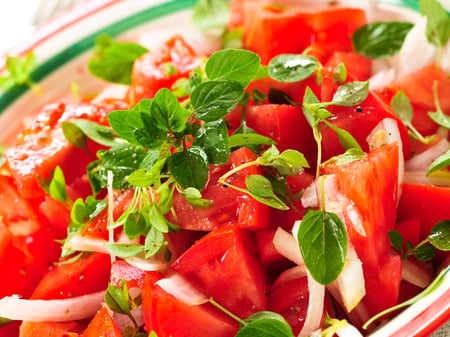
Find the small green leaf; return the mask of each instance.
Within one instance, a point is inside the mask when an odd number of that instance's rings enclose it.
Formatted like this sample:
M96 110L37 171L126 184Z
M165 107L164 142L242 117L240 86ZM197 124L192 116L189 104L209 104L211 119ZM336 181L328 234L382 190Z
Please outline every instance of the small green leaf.
M420 10L427 18L427 26L426 31L427 39L433 44L438 47L446 45L450 37L450 17L448 13L444 7L436 0L419 0L419 6Z
M140 145L139 141L136 139L135 130L144 128L144 122L141 115L138 111L119 110L115 110L108 114L108 121L111 126L118 135L122 138L131 143L136 145Z
M407 35L414 25L408 22L400 22L390 21L388 22L379 22L366 24L358 29L353 35L353 42L356 52L373 59L379 59L391 56L397 53L400 49Z
M186 119L189 115L188 111L181 106L177 98L173 92L166 88L162 88L156 93L151 106L151 115L158 128L163 131L180 132L184 131L185 127Z
M271 184L269 180L263 176L259 175L251 175L245 178L245 182L248 189L248 193L255 199L260 202L276 209L286 210L290 208L274 194L272 188Z
M429 240L431 244L435 247L441 250L445 251L449 251L450 249L450 220L445 220L438 222L432 229L428 237Z
M126 258L136 256L142 253L145 249L143 245L135 244L112 243L106 243L106 247L110 253L118 257L122 258Z
M88 151L87 144L87 140L88 140L86 136L82 131L76 124L71 122L63 121L61 124L62 130L65 137L71 144L84 150Z
M428 244L424 244L417 247L413 250L413 254L416 259L424 261L430 260L435 256L436 252L435 248L432 246Z
M406 126L409 127L411 124L413 117L413 109L409 99L404 92L400 90L392 97L391 103L391 107L392 109Z
M391 230L388 232L388 236L391 244L394 248L400 252L402 252L403 248L403 238L401 234L397 231L395 230Z
M104 126L89 120L78 119L73 121L73 122L86 136L94 141L99 144L110 147L121 144L125 141L117 136L111 127Z
M269 63L269 75L274 79L281 82L297 82L305 79L311 76L315 72L317 68L318 62L316 58L311 56L299 54L282 54L273 58Z
M152 204L152 206L150 210L150 219L152 226L153 227L160 232L164 233L168 233L169 229L168 222L165 217L164 217L156 204Z
M276 313L267 311L258 312L253 314L245 320L245 325L241 327L239 331L236 335L236 337L256 337L254 336L263 337L293 337L295 336L290 326L284 318L280 315Z
M200 191L194 188L190 187L180 192L185 198L188 203L192 206L198 208L204 209L208 208L212 205L212 201L206 199L202 199L202 195Z
M446 115L441 110L439 111L433 112L429 112L428 114L433 121L439 125L447 129L450 129L450 116Z
M146 218L141 212L140 210L134 210L128 214L123 225L124 232L130 240L136 239L145 234L147 226Z
M338 166L347 164L361 159L367 155L366 153L359 148L351 148L347 150L346 150L344 154L331 158L330 160L334 161L335 165Z
M109 284L104 298L107 305L112 311L122 314L127 314L130 312L130 308L127 297L124 293L124 289L111 284Z
M153 227L151 227L145 238L145 258L148 258L154 255L160 250L164 243L165 242L163 233Z
M336 214L329 212L317 210L309 212L306 214L301 223L298 234L298 240L301 252L306 266L315 280L323 285L327 285L333 282L339 275L343 268L345 262L347 251L347 235L345 227L342 222Z
M237 147L245 146L250 144L263 145L274 145L277 143L276 142L269 138L255 133L234 133L229 139L230 148Z
M344 63L341 62L333 71L332 76L333 83L337 85L341 85L345 83L347 76L347 71L345 66Z
M368 82L352 81L354 82L348 82L339 87L334 95L332 100L332 104L342 106L355 106L362 103L367 97L369 93L369 89Z
M15 85L28 85L32 87L34 83L31 79L31 74L37 67L37 59L34 53L31 52L21 57L8 56L6 60L6 72L0 79L0 88L5 91L8 90Z
M239 82L233 81L227 81L217 80L215 81L209 81L201 83L192 91L191 98L191 102L199 119L206 121L212 121L220 119L232 110L237 105L243 94L243 87Z
M224 50L218 51L212 54L205 65L205 72L210 80L229 80L239 82L243 87L247 87L249 83L253 80L259 69L260 65L260 57L253 52L241 49L226 49Z
M208 165L208 159L206 154L202 149L197 146L193 146L182 152L175 153L168 159L169 170L179 184L184 188L193 187L202 190L207 182L209 166Z
M441 156L434 160L428 169L426 174L427 176L433 172L446 167L450 165L450 150L447 150L446 152L441 155Z
M201 146L207 155L209 163L219 165L224 164L228 161L230 153L230 149L228 133L228 129L224 120L219 118L219 120L205 123L198 133L193 143L195 145Z
M352 134L347 131L336 126L330 122L324 119L323 118L323 122L324 122L337 133L338 139L343 148L347 150L352 149L356 149L362 151L361 147Z
M105 35L101 35L97 38L96 45L97 49L89 61L88 66L89 71L95 76L109 82L123 84L127 85L131 84L131 74L134 61L147 52L147 49L137 44L129 42L116 42L110 37Z

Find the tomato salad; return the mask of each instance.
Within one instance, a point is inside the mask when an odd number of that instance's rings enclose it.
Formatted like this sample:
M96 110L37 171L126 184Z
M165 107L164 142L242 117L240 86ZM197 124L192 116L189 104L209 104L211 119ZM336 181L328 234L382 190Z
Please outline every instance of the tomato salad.
M154 337L309 336L360 336L368 334L441 284L449 267L450 193L450 146L449 142L450 114L449 15L436 0L420 0L421 17L414 23L399 21L369 22L368 18L376 3L364 7L307 6L295 1L234 0L227 2L199 1L194 10L194 22L204 29L217 31L217 22L208 18L227 14L220 37L224 48L208 55L199 54L181 35L175 35L158 48L150 49L133 42L118 41L101 35L88 65L91 74L108 82L126 85L118 95L107 90L96 97L57 101L44 106L18 134L16 144L4 150L0 179L0 263L3 273L0 290L0 336L150 336ZM410 60L411 53L429 55L416 61Z

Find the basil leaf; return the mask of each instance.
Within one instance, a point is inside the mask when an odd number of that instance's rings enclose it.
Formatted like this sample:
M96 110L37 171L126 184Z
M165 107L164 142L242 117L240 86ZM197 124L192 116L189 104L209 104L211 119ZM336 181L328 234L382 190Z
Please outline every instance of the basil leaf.
M367 97L369 93L369 88L367 80L364 82L354 81L352 82L348 82L338 88L332 99L332 104L342 106L355 106L362 103Z
M260 57L253 52L241 49L225 49L212 54L205 65L205 73L210 80L229 80L238 82L244 87L248 86L258 72L260 65Z
M447 150L446 152L432 162L432 163L428 169L426 174L427 176L433 172L448 166L450 165L450 150Z
M295 337L291 327L283 317L283 316L273 312L264 311L253 314L245 320L246 324L242 327L236 335L236 337L252 337L256 336L261 337Z
M339 275L343 268L345 262L347 251L347 235L346 230L342 222L336 214L325 211L318 210L309 212L306 214L301 223L298 234L298 240L301 252L306 266L315 280L323 285L327 285L333 282Z
M413 252L413 256L417 259L423 261L431 260L435 255L436 251L434 247L428 244L424 244L415 248Z
M186 119L189 115L189 112L181 106L177 98L173 92L166 88L161 88L156 94L151 105L151 115L158 128L163 131L180 132L184 131L185 127Z
M207 155L199 146L193 146L183 152L178 152L169 157L168 164L170 173L174 176L175 180L184 188L193 187L202 190L207 182L209 168Z
M281 82L295 82L303 80L309 77L315 72L317 68L318 62L316 58L311 56L299 54L282 54L273 58L269 63L269 75L274 79Z
M137 59L148 51L147 49L137 44L129 42L117 42L108 36L102 35L97 38L96 45L97 48L88 63L88 70L95 76L109 82L130 85L131 83L131 75L134 62Z
M71 122L70 122L65 121L61 122L62 131L66 139L73 145L82 149L86 151L88 151L87 144L87 137L77 125Z
M391 21L389 22L382 22L370 23L359 28L353 35L353 42L356 52L373 59L379 59L388 57L393 55L400 50L407 35L414 25L408 22L395 22Z
M136 256L144 252L144 247L143 245L135 244L112 243L108 243L107 242L106 247L110 253L118 257L122 258L126 258Z
M229 139L230 144L230 148L237 147L245 146L250 144L265 145L274 145L277 143L276 142L269 138L255 133L234 133Z
M89 120L79 119L72 121L86 136L94 141L99 144L110 147L124 143L123 139L119 138L117 134L113 130L111 127L104 126Z
M195 145L202 147L206 154L207 154L209 163L219 165L224 164L228 161L230 153L230 149L228 133L228 129L226 125L224 120L221 119L219 120L205 123L201 129L199 129L199 132L193 143Z
M429 241L437 248L444 251L449 251L450 249L450 220L445 220L438 222L432 229L428 237Z
M403 238L401 234L398 231L394 230L389 230L388 235L390 242L392 246L393 247L400 252L402 252L403 248Z
M290 208L282 202L273 192L271 184L269 180L263 176L259 175L251 175L245 178L245 182L248 189L248 194L258 201L264 204L277 209L286 210Z
M450 17L448 13L444 8L438 1L434 0L419 0L419 6L420 10L427 18L427 22L426 33L428 41L438 47L443 46L447 43L450 37Z
M237 105L243 94L243 87L239 82L217 80L213 81L209 81L201 83L191 92L191 102L199 119L206 121L212 121L220 119L232 110Z
M228 22L229 14L229 5L227 1L223 0L200 0L195 3L193 10L193 14L192 19L195 26L201 30L218 29L224 30Z

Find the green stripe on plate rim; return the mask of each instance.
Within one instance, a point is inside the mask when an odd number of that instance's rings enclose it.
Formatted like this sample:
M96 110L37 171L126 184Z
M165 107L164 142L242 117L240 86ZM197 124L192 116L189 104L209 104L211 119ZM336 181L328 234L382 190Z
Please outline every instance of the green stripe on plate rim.
M132 15L101 29L78 41L69 47L63 50L38 66L31 75L31 79L36 83L38 83L51 74L76 57L92 48L98 35L104 33L112 36L116 36L140 25L183 10L190 8L195 4L196 0L172 0L172 1L153 7ZM22 95L31 89L25 85L18 85L5 92L0 97L0 115Z
M420 11L419 6L419 1L417 0L374 0L377 2L389 4L407 8L418 12Z

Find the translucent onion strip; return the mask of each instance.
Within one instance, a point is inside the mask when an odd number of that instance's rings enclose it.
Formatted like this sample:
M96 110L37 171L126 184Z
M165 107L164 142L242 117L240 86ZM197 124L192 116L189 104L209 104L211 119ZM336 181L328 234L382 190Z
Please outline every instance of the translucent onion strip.
M86 295L64 299L45 300L33 299L22 299L16 295L4 297L0 301L0 317L7 318L13 320L18 320L40 322L46 321L51 322L60 322L83 319L91 317L100 309L104 298L105 291L98 292Z
M408 259L404 259L406 260L402 260L402 280L406 281L421 288L425 288L432 282L433 278L430 272L425 267L413 262Z
M308 272L307 274L308 284L309 298L307 312L304 325L298 336L300 337L309 336L313 332L319 328L320 328L323 315L324 305L325 287L317 282Z
M273 243L276 250L282 255L291 261L298 265L304 265L304 263L300 250L298 243L294 236L286 231L279 227L276 231L273 239Z
M109 254L109 250L105 247L108 241L101 239L91 238L79 235L74 235L67 244L72 250L81 251L97 252L102 253Z
M208 302L208 297L199 291L194 287L185 279L178 273L174 273L168 277L159 280L155 283L168 293L170 294L179 300L189 305L199 305Z

